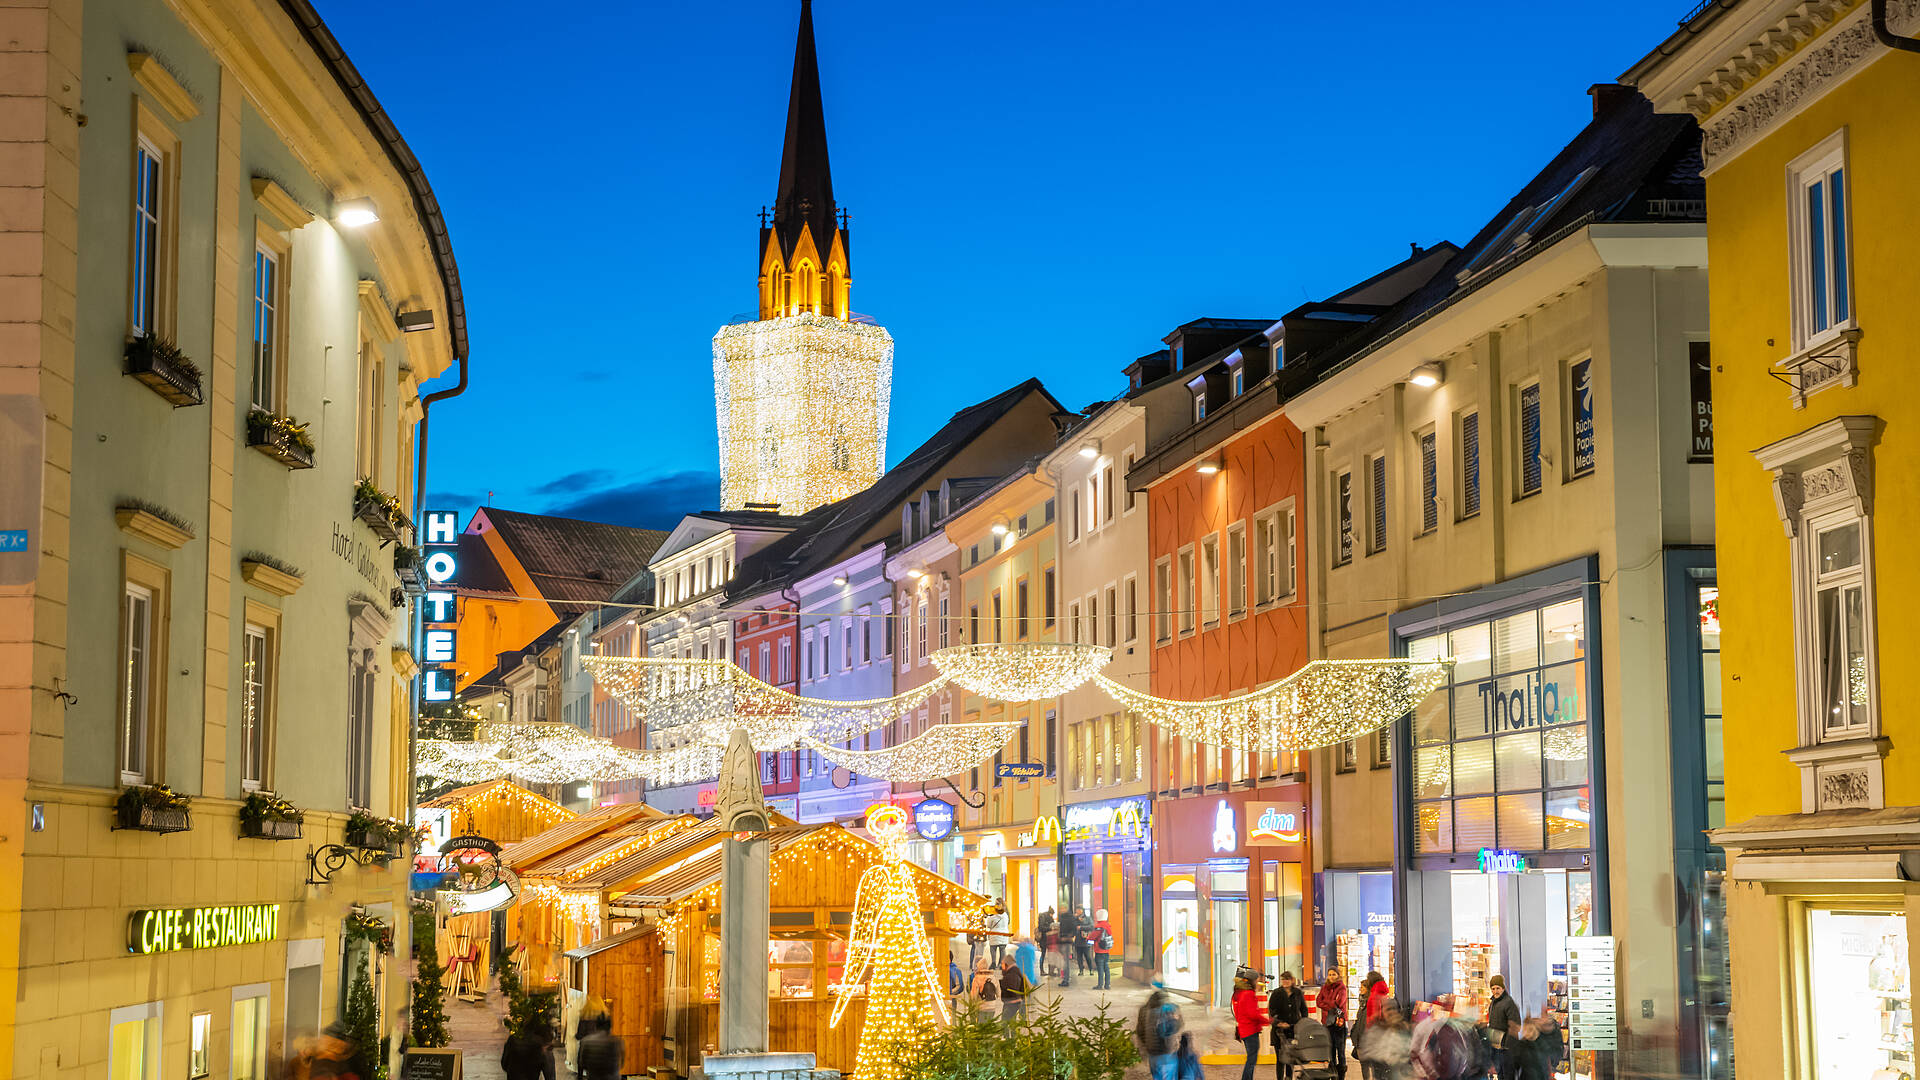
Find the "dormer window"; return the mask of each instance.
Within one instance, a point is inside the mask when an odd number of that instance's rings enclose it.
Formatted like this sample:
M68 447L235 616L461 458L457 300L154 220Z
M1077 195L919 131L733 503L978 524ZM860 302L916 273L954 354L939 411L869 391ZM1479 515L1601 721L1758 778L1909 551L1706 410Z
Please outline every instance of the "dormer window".
M1206 392L1202 388L1194 393L1193 420L1197 423L1205 419L1207 412Z
M1230 393L1232 397L1237 398L1243 394L1245 389L1245 372L1243 367L1236 366L1231 369L1230 386Z

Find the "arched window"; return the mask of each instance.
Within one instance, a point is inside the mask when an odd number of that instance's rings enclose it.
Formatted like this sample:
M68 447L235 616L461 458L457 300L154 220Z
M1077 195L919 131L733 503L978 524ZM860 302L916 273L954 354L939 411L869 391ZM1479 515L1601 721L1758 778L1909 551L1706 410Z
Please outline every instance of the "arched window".
M799 311L818 312L818 276L812 264L808 261L802 259L795 271L795 300Z

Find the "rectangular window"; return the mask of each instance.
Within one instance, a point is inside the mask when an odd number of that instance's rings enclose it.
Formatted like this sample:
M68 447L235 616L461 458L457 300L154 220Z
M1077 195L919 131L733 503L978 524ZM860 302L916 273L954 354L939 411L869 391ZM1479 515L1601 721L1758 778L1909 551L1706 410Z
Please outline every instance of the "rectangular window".
M1154 570L1154 619L1156 641L1165 642L1171 638L1171 613L1172 609L1170 560L1164 557L1156 562Z
M1227 577L1226 600L1228 613L1232 617L1243 615L1247 607L1247 550L1245 526L1237 522L1227 530L1228 546L1226 571Z
M742 670L751 673L752 671L751 660L751 650L750 646L743 645L738 649L737 664Z
M856 660L856 626L852 620L843 618L841 622L841 634L843 646L841 666L843 670L851 670Z
M1015 605L1016 635L1019 640L1025 640L1029 635L1029 587L1027 579L1023 577L1016 582L1015 591Z
M231 1080L266 1080L270 992L266 984L235 988L231 1019Z
M163 1002L154 1002L112 1009L109 1016L109 1053L107 1080L161 1080Z
M857 623L859 634L861 655L860 660L863 665L871 664L873 657L873 631L872 608L868 605L857 609Z
M375 673L364 651L356 651L350 664L349 709L349 725L347 743L347 797L350 808L369 808L372 803L372 761ZM544 702L544 688L540 689Z
M1350 470L1342 470L1335 475L1333 489L1335 529L1334 566L1344 566L1351 562L1354 549L1354 535L1352 478Z
M1198 587L1203 625L1211 626L1219 623L1221 612L1220 584L1221 568L1218 534L1210 534L1201 543Z
M1056 763L1057 729L1057 713L1053 710L1047 710L1045 715L1046 721L1046 744L1045 748L1047 772L1048 777L1055 775Z
M149 757L152 740L151 713L155 679L152 655L155 638L155 595L150 588L130 581L126 584L123 605L123 645L122 649L123 695L121 711L121 781L128 784L145 783L149 772Z
M1789 165L1789 234L1792 247L1792 282L1794 293L1793 341L1801 348L1833 331L1851 326L1850 215L1845 134L1840 131L1827 139Z
M1101 644L1101 620L1100 603L1097 594L1090 594L1087 598L1087 642L1096 645Z
M1458 437L1457 442L1459 458L1456 474L1459 478L1459 516L1462 521L1477 516L1481 507L1480 417L1477 411L1462 413L1458 419Z
M1193 632L1197 615L1196 607L1198 596L1195 555L1191 546L1181 549L1178 556L1179 564L1178 585L1182 595L1178 599L1180 618L1180 633L1185 634Z
M918 653L917 664L923 667L929 660L928 637L928 606L926 601L923 597L917 602L916 609L917 613L916 644Z
M1349 739L1338 744L1335 749L1336 755L1336 771L1342 773L1353 772L1357 767L1357 759L1358 755L1356 740Z
M1236 398L1244 394L1245 384L1245 371L1238 366L1232 369L1231 382L1231 395Z
M1105 643L1110 647L1118 644L1119 615L1116 589L1112 586L1108 586L1105 591L1105 606L1107 625Z
M167 269L161 253L165 250L166 230L169 223L165 199L170 194L165 156L150 139L143 135L137 140L135 152L130 322L134 337L159 332L162 309L162 286Z
M1102 509L1102 492L1099 471L1089 477L1087 487L1087 505L1088 509L1087 528L1089 532L1097 531L1101 526L1103 520Z
M1542 458L1540 385L1536 382L1521 387L1517 393L1517 443L1516 464L1519 499L1539 493L1542 489Z
M993 631L993 640L998 643L1003 639L1004 629L1004 613L1002 595L997 589L991 596L991 623Z
M792 665L792 643L790 638L784 638L780 641L779 656L779 679L783 682L789 681L793 678Z
M1193 418L1195 423L1204 420L1207 414L1207 403L1204 391L1195 393L1194 398Z
M1081 622L1080 618L1081 608L1077 601L1068 605L1067 621L1069 642L1082 643L1081 630Z
M1137 639L1137 578L1130 574L1125 580L1123 586L1126 606L1125 627L1125 640L1130 643Z
M1123 480L1124 500L1124 511L1129 513L1134 510L1137 496L1130 484ZM1123 458L1125 472L1130 474L1135 464L1135 455L1130 449Z
M759 677L762 681L771 683L774 679L771 667L771 644L767 642L761 642L758 647L758 665Z
M950 644L950 596L943 592L938 599L938 616L937 639L940 648L947 648Z
M1568 403L1565 411L1570 420L1569 478L1585 477L1594 471L1597 456L1591 357L1569 365L1567 371Z
M1431 429L1418 435L1418 446L1421 474L1421 534L1430 533L1437 529L1439 517L1437 465L1437 433Z
M1081 508L1082 502L1080 493L1076 490L1072 493L1070 509L1070 525L1069 538L1071 542L1080 539L1082 528Z
M360 346L360 403L356 444L356 466L359 477L374 479L378 474L381 458L380 438L384 383L384 367L372 342L362 339Z
M241 783L244 790L252 791L267 785L271 724L274 706L275 652L276 627L248 621L244 626L241 683Z
M1056 569L1050 565L1043 570L1043 595L1042 599L1045 629L1053 629L1057 620L1057 602Z
M1391 767L1392 727L1388 726L1373 733L1369 738L1371 749L1370 768L1375 769L1383 769Z
M254 407L274 412L278 412L278 322L280 315L280 264L278 255L263 244L255 250L252 351L253 371L252 403Z
M1383 453L1368 459L1368 492L1371 527L1367 553L1372 554L1384 551L1387 543L1388 502L1387 479L1387 464Z
M1101 489L1102 524L1107 524L1112 522L1114 511L1114 469L1110 464L1100 469L1099 478Z
M1823 741L1869 732L1872 724L1867 671L1867 639L1861 526L1858 520L1815 532L1815 605L1819 699Z
M981 643L980 628L980 610L979 605L970 605L969 612L968 638L970 643Z

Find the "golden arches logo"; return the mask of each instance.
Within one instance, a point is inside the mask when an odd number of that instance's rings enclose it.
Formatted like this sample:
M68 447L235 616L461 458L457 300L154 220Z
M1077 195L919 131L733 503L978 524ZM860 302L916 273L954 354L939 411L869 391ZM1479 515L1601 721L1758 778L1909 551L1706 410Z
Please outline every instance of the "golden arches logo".
M1057 845L1063 842L1063 830L1059 819L1054 816L1046 816L1036 820L1031 831L1022 835L1026 847Z
M1126 805L1115 810L1108 826L1107 835L1111 837L1129 835L1139 838L1144 838L1144 822L1138 807L1131 805Z

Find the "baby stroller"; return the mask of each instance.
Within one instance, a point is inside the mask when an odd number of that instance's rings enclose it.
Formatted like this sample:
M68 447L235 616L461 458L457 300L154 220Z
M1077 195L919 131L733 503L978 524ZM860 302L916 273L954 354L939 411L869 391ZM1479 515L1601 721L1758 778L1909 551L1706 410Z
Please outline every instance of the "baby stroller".
M1307 1017L1300 1020L1293 1026L1293 1036L1288 1045L1289 1062L1295 1066L1295 1080L1342 1080L1331 1066L1332 1044L1328 1029L1317 1020Z

